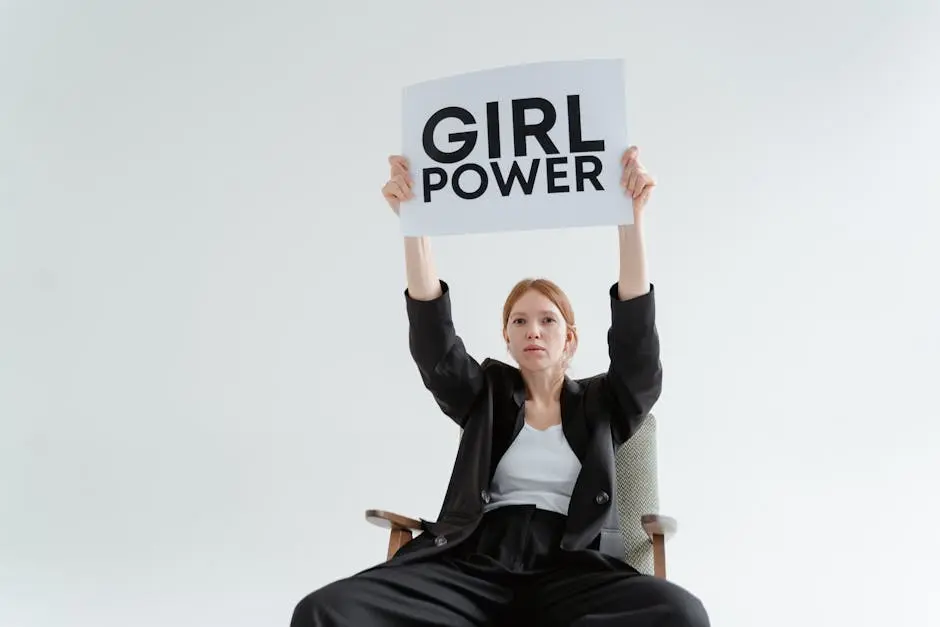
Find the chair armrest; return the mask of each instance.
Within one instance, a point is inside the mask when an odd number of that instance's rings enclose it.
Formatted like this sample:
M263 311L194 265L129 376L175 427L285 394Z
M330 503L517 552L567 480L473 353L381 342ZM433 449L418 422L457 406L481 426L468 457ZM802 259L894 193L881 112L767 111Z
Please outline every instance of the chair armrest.
M644 530L652 541L654 536L661 536L667 540L677 532L677 521L673 518L656 514L646 514L641 516L641 522Z
M421 521L383 510L373 509L368 509L365 513L366 520L373 524L384 528L393 529L405 529L418 531L422 530Z

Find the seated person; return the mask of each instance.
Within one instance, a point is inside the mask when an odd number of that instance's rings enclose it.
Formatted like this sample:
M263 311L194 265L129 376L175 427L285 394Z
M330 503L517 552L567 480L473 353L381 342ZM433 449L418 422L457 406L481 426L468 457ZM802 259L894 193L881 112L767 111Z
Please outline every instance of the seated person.
M311 592L294 609L291 627L356 627L529 625L538 626L709 627L709 618L700 600L669 580L643 574L623 561L616 504L610 494L615 483L615 450L638 429L660 395L662 377L653 288L647 279L641 216L655 184L638 160L635 146L624 153L622 184L633 205L634 224L619 226L619 281L608 290L611 324L608 336L610 363L605 374L573 381L565 372L579 342L572 307L561 288L545 279L520 281L511 291L502 310L503 338L517 367L490 358L480 363L468 354L452 323L449 286L436 275L427 237L405 237L405 249L410 350L423 381L443 412L464 430L439 518L387 561ZM395 213L411 197L412 180L403 157L390 157L391 177L382 191Z

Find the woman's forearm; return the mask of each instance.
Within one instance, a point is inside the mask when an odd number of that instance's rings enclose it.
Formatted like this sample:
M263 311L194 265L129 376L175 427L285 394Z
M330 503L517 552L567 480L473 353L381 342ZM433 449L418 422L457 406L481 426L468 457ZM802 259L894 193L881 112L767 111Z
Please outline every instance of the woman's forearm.
M648 277L644 234L641 215L635 216L635 223L631 225L622 225L618 226L619 248L619 269L618 292L620 300L626 300L649 293L650 285Z
M441 295L442 291L434 263L429 237L418 237L406 236L404 240L407 284L409 295L416 300L433 300Z

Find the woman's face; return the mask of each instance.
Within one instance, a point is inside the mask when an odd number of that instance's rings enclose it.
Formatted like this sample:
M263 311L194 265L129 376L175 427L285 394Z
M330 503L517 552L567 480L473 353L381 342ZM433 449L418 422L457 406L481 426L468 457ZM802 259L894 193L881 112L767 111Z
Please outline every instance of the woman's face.
M505 334L510 353L522 369L534 371L555 368L571 356L565 352L568 347L569 333L565 320L556 305L548 298L536 290L528 290L513 306L506 325Z

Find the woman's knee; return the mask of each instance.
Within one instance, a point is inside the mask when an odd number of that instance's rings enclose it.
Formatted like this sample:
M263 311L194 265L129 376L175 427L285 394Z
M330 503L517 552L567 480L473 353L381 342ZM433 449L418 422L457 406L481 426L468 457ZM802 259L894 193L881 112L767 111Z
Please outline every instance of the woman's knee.
M342 614L353 597L354 582L349 579L342 579L326 585L308 594L297 603L294 609L290 627L322 627L335 624L331 618Z
M676 623L676 627L710 627L710 620L706 609L700 599L690 594L680 606L675 608L678 619Z
M686 589L672 582L661 579L656 579L660 592L659 596L663 605L667 606L670 619L667 623L668 627L710 627L710 620L706 608L699 598Z

